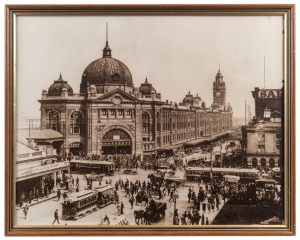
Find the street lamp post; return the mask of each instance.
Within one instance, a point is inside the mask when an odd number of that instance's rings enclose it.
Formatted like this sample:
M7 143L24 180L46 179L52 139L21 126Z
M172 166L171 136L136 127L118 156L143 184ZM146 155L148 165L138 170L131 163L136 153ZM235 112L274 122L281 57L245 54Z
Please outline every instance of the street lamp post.
M176 204L177 200L179 197L179 195L174 193L173 196L174 205L173 220L173 225L177 225L176 220L176 215L179 215L177 214L176 213L177 209L176 208Z

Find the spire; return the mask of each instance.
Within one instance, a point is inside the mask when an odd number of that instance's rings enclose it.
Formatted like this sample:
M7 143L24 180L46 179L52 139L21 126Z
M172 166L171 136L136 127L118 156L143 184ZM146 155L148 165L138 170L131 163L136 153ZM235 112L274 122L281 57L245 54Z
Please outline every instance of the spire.
M106 44L108 44L108 23L106 21Z
M220 61L219 63L219 67L218 72L216 76L216 82L219 83L223 81L223 76L220 70Z
M148 83L147 77L146 75L145 83Z
M219 67L217 75L222 75L221 71L220 70L220 61L219 63Z
M62 75L60 71L59 79L55 80L58 81L63 81Z
M108 43L108 23L106 23L106 44L103 50L103 58L107 57L111 57L111 51L112 51L109 46Z
M190 89L188 94L189 96L190 94Z

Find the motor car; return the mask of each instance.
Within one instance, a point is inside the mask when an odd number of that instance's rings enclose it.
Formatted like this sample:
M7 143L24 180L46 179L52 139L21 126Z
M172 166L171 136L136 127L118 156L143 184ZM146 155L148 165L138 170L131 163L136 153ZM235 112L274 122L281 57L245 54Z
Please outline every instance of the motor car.
M157 173L161 174L162 173L172 175L176 174L175 173L172 169L171 170L169 166L165 166L161 165L162 166L158 166L157 171Z
M85 174L84 177L85 180L89 179L90 180L98 181L104 177L106 175L104 174L98 174L93 172L90 174Z
M133 174L133 175L138 173L138 171L134 169L125 169L124 172L124 174Z

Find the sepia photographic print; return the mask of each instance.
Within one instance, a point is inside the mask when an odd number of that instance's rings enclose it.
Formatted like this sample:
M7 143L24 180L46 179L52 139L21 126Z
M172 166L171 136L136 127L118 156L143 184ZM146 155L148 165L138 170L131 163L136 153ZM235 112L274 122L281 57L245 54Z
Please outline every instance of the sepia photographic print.
M295 235L294 220L294 109L293 5L213 6L208 5L142 6L57 6L22 5L7 6L6 57L6 235L177 235Z

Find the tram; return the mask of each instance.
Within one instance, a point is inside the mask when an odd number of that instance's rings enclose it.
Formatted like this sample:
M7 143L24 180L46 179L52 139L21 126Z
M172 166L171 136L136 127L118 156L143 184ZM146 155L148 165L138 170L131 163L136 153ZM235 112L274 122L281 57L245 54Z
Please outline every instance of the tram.
M227 168L195 167L187 167L185 171L185 174L186 180L191 181L199 181L204 180L202 181L207 182L212 179L217 180L223 180L224 175L228 175L241 177L240 178L239 182L254 182L259 176L259 170L255 169L245 169L231 168Z
M255 181L256 191L273 192L275 191L275 180L273 179L258 179Z
M98 208L102 208L114 202L114 191L113 186L109 185L103 185L105 186L101 186L94 188L97 192L97 206Z
M115 165L113 162L108 161L88 160L75 160L75 159L70 161L70 167L71 173L78 173L82 174L87 173L96 173L101 174L114 175Z
M103 185L105 186L100 186L90 190L84 190L71 195L67 198L66 198L62 204L62 219L77 219L98 210L98 207L101 208L106 206L110 204L114 201L114 193L112 185Z
M98 197L97 191L93 190L85 190L74 194L65 199L63 203L62 204L62 218L65 219L77 219L81 217L84 217L85 215L97 210L97 205L96 205Z
M238 184L238 183L240 179L240 178L239 176L229 175L224 175L223 178L224 178L224 182L230 185Z

